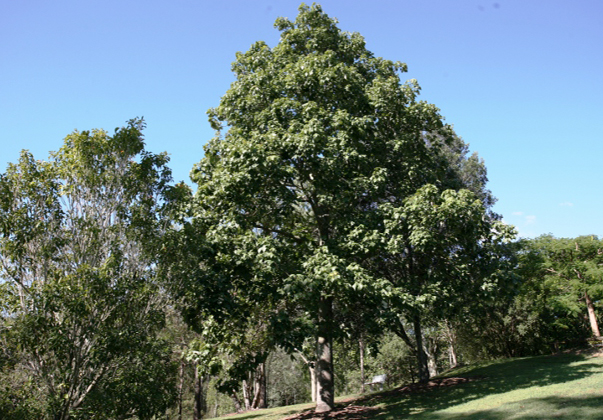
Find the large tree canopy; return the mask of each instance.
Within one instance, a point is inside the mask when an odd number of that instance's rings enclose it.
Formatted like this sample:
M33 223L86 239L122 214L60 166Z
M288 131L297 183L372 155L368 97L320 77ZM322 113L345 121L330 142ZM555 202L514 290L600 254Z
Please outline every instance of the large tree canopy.
M408 239L425 249L434 250L443 263L438 265L437 281L442 282L455 252L455 234L464 235L464 243L488 240L490 230L484 208L493 202L484 186L485 174L481 160L466 157L466 145L444 124L436 106L417 100L419 87L416 81L400 82L407 65L377 57L367 50L360 34L342 32L318 5L301 6L295 22L280 17L274 25L282 32L279 44L272 48L257 41L246 53L238 53L232 68L237 78L216 108L209 111L210 121L217 133L205 148L205 156L192 172L192 180L198 184L193 225L201 226L209 254L204 264L215 274L212 279L199 275L199 281L206 281L210 291L221 290L231 303L235 300L264 305L275 325L293 325L292 317L308 321L316 341L318 394L317 411L325 411L333 408L332 340L347 318L335 314L351 313L358 302L377 309L405 279L391 280L375 267L376 255L391 261L391 236L408 232L407 228L391 226L396 217L416 223L446 225L440 245L437 229L416 226ZM420 215L422 205L431 210L430 197L436 198L441 213ZM438 191L472 186L476 194L449 192L440 197ZM209 303L196 302L207 313L222 311ZM291 346L296 334L281 334L281 340ZM432 185L412 201L407 200L428 183ZM401 247L393 251L408 256Z

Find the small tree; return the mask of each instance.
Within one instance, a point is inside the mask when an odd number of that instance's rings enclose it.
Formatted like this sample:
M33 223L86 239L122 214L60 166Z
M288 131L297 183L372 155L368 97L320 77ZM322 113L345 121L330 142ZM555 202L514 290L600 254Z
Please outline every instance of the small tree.
M555 298L552 303L563 308L568 312L579 313L585 308L593 337L601 338L594 302L598 301L603 295L603 241L594 235L575 238L555 238L550 235L545 235L529 242L531 252L538 257L540 270L545 276L546 283L555 290Z
M7 292L4 297L10 308L4 321L12 341L23 350L21 360L12 367L26 370L41 400L47 418L59 419L80 418L122 418L127 415L148 418L164 411L173 400L175 372L169 357L169 346L156 336L164 324L161 294L154 280L153 264L162 228L161 213L169 192L170 173L166 166L168 158L165 154L155 155L145 151L142 134L143 120L131 120L127 127L117 129L112 137L102 130L75 132L65 138L64 146L46 161L36 160L24 150L18 163L10 165L0 180L0 268Z

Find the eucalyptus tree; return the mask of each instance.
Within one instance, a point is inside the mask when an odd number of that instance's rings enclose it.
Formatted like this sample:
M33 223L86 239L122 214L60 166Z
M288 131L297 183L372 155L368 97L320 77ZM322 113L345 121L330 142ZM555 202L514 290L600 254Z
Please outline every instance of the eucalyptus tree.
M238 299L273 306L273 319L291 327L286 309L296 308L296 314L310 325L316 344L318 397L316 411L327 411L333 408L332 342L341 325L334 323L336 309L351 310L359 300L380 302L392 290L391 282L375 271L369 262L383 248L385 203L399 203L425 184L438 182L448 171L440 151L451 139L451 130L444 125L436 107L418 100L419 86L415 80L400 81L407 65L376 57L367 49L361 34L341 32L335 20L327 16L318 5L301 6L295 22L280 17L274 25L281 33L279 44L272 48L258 41L246 53L238 53L232 67L237 79L222 98L219 107L209 110L209 119L217 135L205 146L205 157L193 169L191 177L198 186L195 202L195 218L205 224L204 236L209 244L211 265L221 266L222 270L211 269L215 275L208 290L226 289L227 300ZM283 333L282 339L293 346L293 337Z
M61 419L78 418L149 418L164 411L173 400L175 372L169 357L169 345L156 337L164 322L163 304L153 268L163 227L162 214L171 194L167 154L156 155L144 150L143 121L137 118L111 135L101 130L75 132L67 136L61 149L51 154L47 161L37 160L27 151L23 151L17 164L10 164L0 180L0 275L4 280L5 323L11 342L22 350L21 358L12 364L12 372L25 371L30 379L19 386L34 389L45 418Z

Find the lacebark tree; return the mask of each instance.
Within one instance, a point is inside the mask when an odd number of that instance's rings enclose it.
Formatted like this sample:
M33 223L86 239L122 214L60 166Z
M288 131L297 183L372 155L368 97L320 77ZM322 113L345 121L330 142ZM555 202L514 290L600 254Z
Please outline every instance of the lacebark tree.
M302 6L295 21L279 18L275 25L281 32L280 42L273 49L258 41L245 53L238 53L232 68L237 79L222 98L219 107L209 110L210 122L218 133L205 148L205 156L192 172L192 180L198 184L195 218L209 222L205 236L214 249L234 248L228 257L215 254L210 259L219 265L229 260L233 280L244 276L235 269L253 261L244 281L230 290L230 296L242 296L259 303L290 301L311 324L316 343L317 411L327 411L333 408L334 381L332 343L339 326L334 321L334 311L353 310L355 302L383 295L389 288L388 282L372 273L364 264L381 245L384 218L378 204L387 202L394 193L399 198L413 194L420 186L437 179L436 172L446 172L436 157L439 145L426 142L424 133L440 133L445 142L449 135L435 106L416 100L420 88L414 80L402 84L400 77L407 66L376 57L366 49L364 40L358 33L343 33L318 5ZM213 271L227 283L230 276ZM276 319L285 320L287 311L281 311Z

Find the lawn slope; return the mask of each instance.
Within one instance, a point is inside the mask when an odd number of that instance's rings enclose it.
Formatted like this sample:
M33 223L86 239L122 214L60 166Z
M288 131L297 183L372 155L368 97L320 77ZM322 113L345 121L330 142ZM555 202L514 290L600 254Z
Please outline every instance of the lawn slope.
M585 353L572 353L563 355L510 359L468 368L458 369L421 387L415 384L380 393L338 399L336 411L322 417L311 411L312 403L250 412L226 417L233 420L274 420L286 418L290 420L331 419L369 419L458 420L462 419L487 420L519 419L524 420L573 419L603 420L603 357Z

